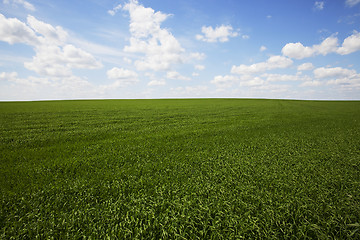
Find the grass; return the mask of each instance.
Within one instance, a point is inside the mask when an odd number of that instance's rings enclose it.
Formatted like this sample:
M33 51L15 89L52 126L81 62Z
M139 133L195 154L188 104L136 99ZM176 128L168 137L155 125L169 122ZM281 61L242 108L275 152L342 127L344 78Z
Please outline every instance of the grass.
M186 100L101 100L79 101L13 102L0 102L0 239L229 239L360 239L360 101L341 102L227 99L190 99Z

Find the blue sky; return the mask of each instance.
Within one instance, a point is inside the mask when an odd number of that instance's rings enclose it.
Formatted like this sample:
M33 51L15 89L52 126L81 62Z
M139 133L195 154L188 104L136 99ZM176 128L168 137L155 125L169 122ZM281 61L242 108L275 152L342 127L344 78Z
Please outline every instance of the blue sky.
M360 99L360 0L313 1L307 0L221 0L184 0L180 1L144 0L97 1L91 0L54 1L26 0L1 0L0 5L0 100L83 99L112 98L185 98L194 97L273 98L296 99Z

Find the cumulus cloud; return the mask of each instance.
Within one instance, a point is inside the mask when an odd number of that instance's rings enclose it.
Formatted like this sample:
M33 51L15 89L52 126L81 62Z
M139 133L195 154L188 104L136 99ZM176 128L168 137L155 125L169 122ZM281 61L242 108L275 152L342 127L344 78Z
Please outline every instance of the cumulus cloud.
M138 76L136 72L126 69L114 67L114 68L111 69L107 71L107 75L109 79L136 79Z
M175 71L169 71L168 73L167 71L166 78L176 80L183 80L185 81L192 80L188 77L186 77Z
M26 1L22 0L4 0L3 3L5 4L9 4L11 3L16 6L19 5L21 5L28 10L33 11L37 10L36 9L33 4L30 3Z
M320 44L318 45L313 45L312 47L304 46L300 42L294 43L289 43L285 45L282 49L282 51L283 55L289 57L297 59L301 59L321 54L325 56L326 55L332 52L336 52L338 45L338 39L332 36L327 38Z
M342 87L343 88L348 88L349 90L353 90L356 88L360 90L360 74L357 74L350 77L346 77L340 78L332 79L326 82L327 85L337 85Z
M356 75L356 71L355 70L347 69L339 67L332 68L328 68L320 67L322 68L318 68L313 71L315 79L316 78L333 78L346 77L350 77Z
M235 76L231 75L227 75L223 76L220 75L216 76L215 76L211 83L216 85L217 87L222 88L226 88L230 87L239 80L239 78Z
M305 76L301 77L302 83L298 86L303 87L315 87L327 85L336 85L340 87L345 89L352 90L356 88L360 88L360 74L356 72L356 70L337 67L331 68L327 67L315 68L313 72L314 77L312 78Z
M54 45L41 45L35 48L36 54L33 58L31 62L25 62L24 65L27 69L34 71L41 75L56 77L63 77L72 75L71 68L88 69L94 69L102 67L102 64L95 59L92 55L72 45L68 44L63 47L58 46Z
M250 87L252 88L262 86L267 83L266 82L266 81L260 77L256 76L248 75L237 76L231 75L227 75L223 76L219 75L215 76L211 83L216 85L218 89L230 88L234 85L237 85L243 87Z
M104 91L105 90L111 89L113 88L124 87L135 84L140 81L138 79L138 75L136 72L126 69L114 67L114 68L111 69L107 71L107 76L109 79L116 80L112 84L104 86L102 86Z
M326 55L332 52L336 52L337 51L338 43L338 39L335 37L327 37L322 43L318 45L315 45L312 47L314 51L314 54L320 54L325 56Z
M360 3L360 0L346 0L345 4L350 7L352 7Z
M183 57L182 55L184 51L180 44L177 40L167 29L161 28L161 23L171 15L160 12L156 12L151 8L147 8L139 4L137 0L132 0L122 8L130 13L130 30L131 36L130 41L130 45L124 47L124 52L139 53L146 55L139 60L135 61L135 65L138 70L151 70L158 71L169 70L173 64L175 64L183 62Z
M8 73L4 72L0 74L0 78L16 84L16 89L25 89L27 94L33 95L32 98L39 99L52 99L56 98L56 94L61 92L61 96L72 94L76 94L85 92L89 92L93 87L87 80L80 77L75 76L71 76L59 78L53 77L38 77L30 76L26 78L20 78L16 72ZM47 91L41 93L41 96L36 94L39 94L38 89L46 86ZM51 91L48 90L51 89Z
M295 43L289 43L285 45L282 49L282 54L288 57L294 58L297 59L302 59L304 58L313 56L314 52L314 51L311 47L307 47L303 46L304 45L299 42Z
M147 85L150 86L162 86L166 85L166 81L164 79L160 78L160 79L152 72L149 72L145 73L145 76L149 78L150 80Z
M0 73L0 80L3 80L11 82L16 83L23 86L32 86L47 85L51 84L51 83L48 78L41 78L30 76L27 78L21 78L19 77L17 72L4 72Z
M360 50L360 33L355 31L353 34L345 39L341 47L338 48L337 51L339 54L344 55L352 53Z
M43 44L47 44L62 45L65 43L68 37L68 34L62 27L58 26L54 27L51 25L41 21L32 16L29 15L27 18L27 24L37 33L41 35L43 35L38 37L40 41L42 41Z
M71 68L92 69L102 67L102 64L98 61L89 53L66 42L69 34L59 26L55 27L39 20L32 16L27 16L27 24L15 18L7 18L0 14L0 40L7 42L10 44L21 43L29 45L33 47L36 53L31 62L25 62L24 65L26 68L44 76L55 77L68 77L72 75Z
M312 70L314 67L312 63L304 63L300 65L299 65L297 69L299 71L305 71Z
M254 77L250 79L240 79L240 86L255 87L259 86L263 86L265 83L265 82L262 78L258 77Z
M267 49L266 46L261 46L259 50L261 52L265 51Z
M65 64L64 53L60 47L56 46L44 45L46 46L40 46L36 47L36 54L33 58L31 62L25 62L24 65L26 68L44 76L57 77L67 77L73 74L72 73L70 67Z
M354 31L354 33L350 36L345 39L339 48L338 38L333 36L326 38L322 43L318 45L314 45L311 47L305 46L299 42L295 43L289 43L285 45L282 49L282 54L288 57L297 59L301 59L318 55L326 55L330 53L337 53L343 55L349 54L360 50L360 33Z
M220 26L215 28L215 29L211 26L207 27L203 25L202 30L203 35L200 34L196 35L196 39L199 40L207 42L225 42L229 41L229 37L235 37L239 35L239 33L238 32L234 32L232 26L228 25L222 25ZM246 35L244 35L245 37L246 39Z
M231 73L247 75L245 74L253 74L266 71L269 70L282 68L286 68L292 65L293 61L290 59L286 57L282 56L272 56L267 59L267 61L254 64L250 65L246 65L242 64L238 66L232 66Z
M343 88L346 88L352 90L356 88L360 89L360 74L355 71L357 70L343 68L339 67L331 68L327 68L321 67L323 68L318 68L314 70L314 74L315 78L325 80L327 85L337 85Z
M0 14L0 40L6 42L10 44L21 43L23 43L34 46L40 43L40 41L34 30L32 29L27 25L19 20L15 18L6 18L4 15Z
M85 51L70 44L68 44L63 47L63 52L66 65L71 68L88 69L94 69L102 67L102 64L95 59L91 54Z

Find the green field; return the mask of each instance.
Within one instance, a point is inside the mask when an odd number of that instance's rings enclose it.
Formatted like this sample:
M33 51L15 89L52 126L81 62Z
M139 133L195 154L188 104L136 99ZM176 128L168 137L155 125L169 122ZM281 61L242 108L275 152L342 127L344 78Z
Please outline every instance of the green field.
M360 239L360 101L304 101L225 99L188 99L184 100L100 100L78 101L12 102L0 102L0 239L223 239Z

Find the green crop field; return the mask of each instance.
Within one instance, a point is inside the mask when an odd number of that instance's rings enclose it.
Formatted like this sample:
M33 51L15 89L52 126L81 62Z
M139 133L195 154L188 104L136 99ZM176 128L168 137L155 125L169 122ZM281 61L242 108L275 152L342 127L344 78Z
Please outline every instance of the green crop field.
M100 100L78 101L0 102L0 239L307 239L360 239L360 101L298 101L276 100L220 99L188 99L184 100Z

